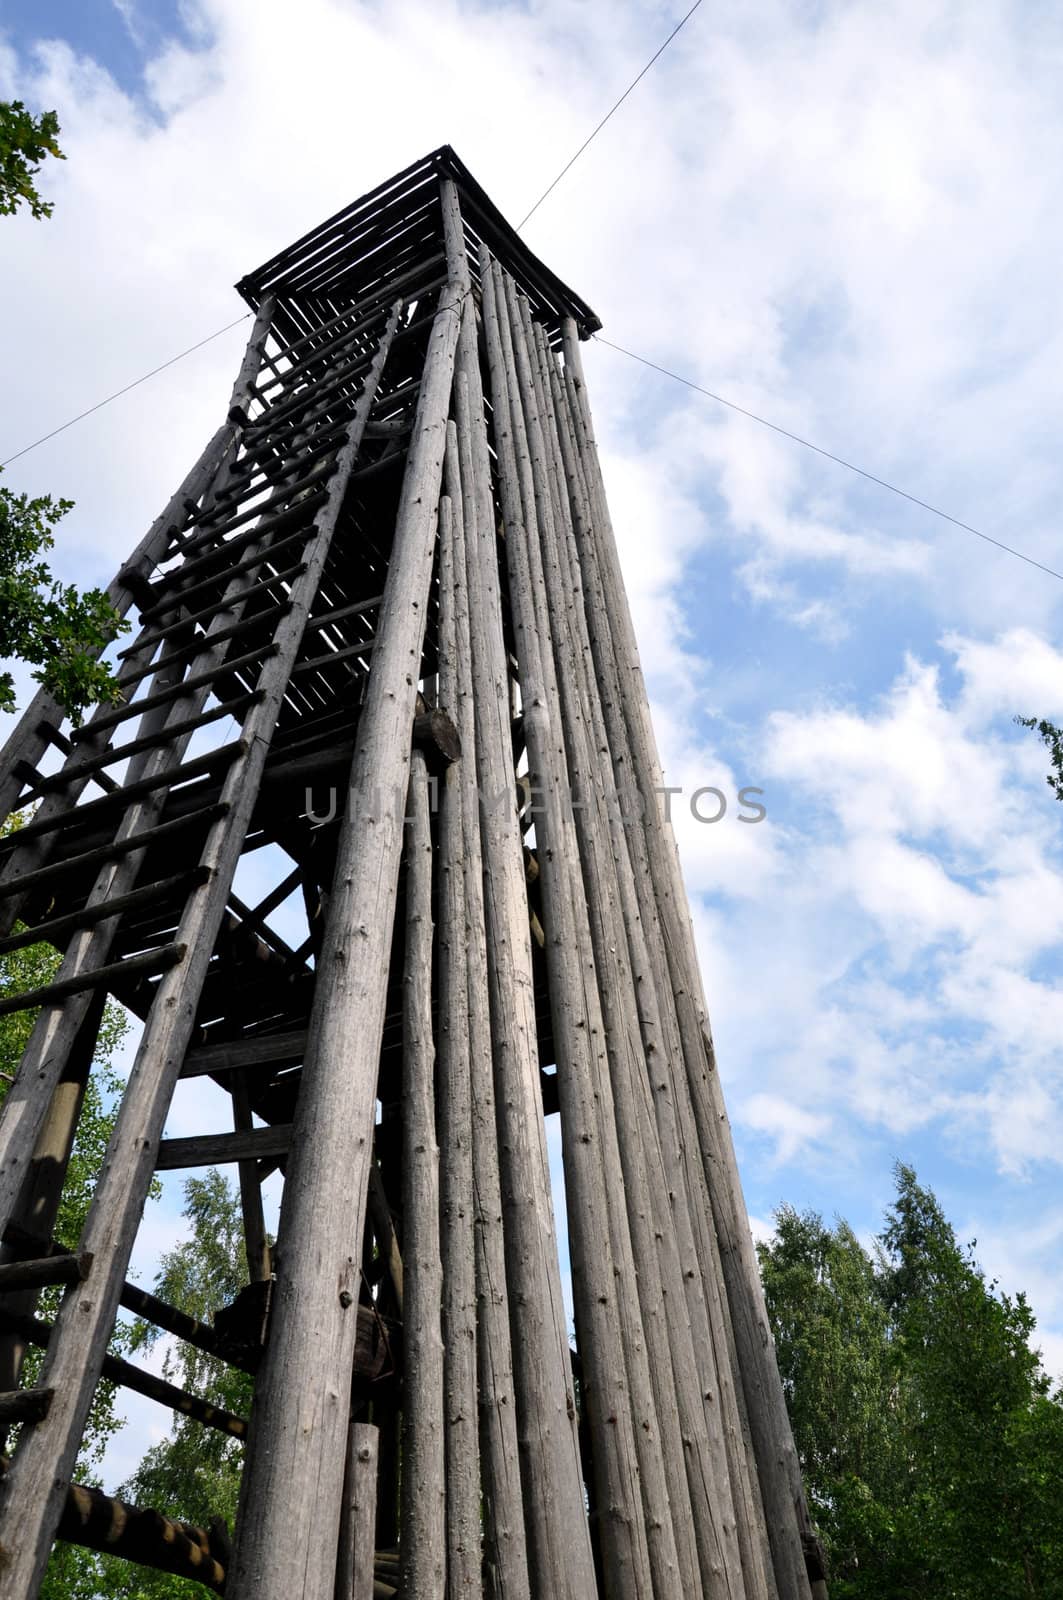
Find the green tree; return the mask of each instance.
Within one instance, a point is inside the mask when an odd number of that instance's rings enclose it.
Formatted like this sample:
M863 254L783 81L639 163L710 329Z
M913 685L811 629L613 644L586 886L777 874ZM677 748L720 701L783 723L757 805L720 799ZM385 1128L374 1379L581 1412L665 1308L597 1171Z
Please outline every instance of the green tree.
M87 705L119 698L111 667L96 657L127 625L118 618L105 593L97 588L82 592L55 579L43 555L54 547L54 528L72 507L72 501L45 496L32 497L0 488L0 658L22 660L33 668L33 675L79 722ZM35 184L40 162L47 156L64 159L58 144L59 124L54 111L33 117L21 102L0 102L0 215L10 215L25 203L35 218L50 217L53 205L42 200ZM14 679L10 671L0 671L0 711L15 710Z
M12 215L25 203L36 220L52 215L53 205L41 198L36 186L39 164L49 156L61 160L66 159L58 144L60 129L56 112L48 111L35 118L21 101L0 102L0 215Z
M985 1279L970 1246L961 1246L934 1196L908 1167L898 1166L896 1198L873 1250L867 1251L843 1221L828 1229L817 1214L780 1210L775 1239L760 1248L763 1278L787 1399L812 1508L829 1552L832 1600L1047 1600L1063 1594L1063 1401L1050 1387L1033 1344L1034 1320L1023 1296L1009 1297Z
M157 1293L168 1302L208 1324L215 1310L232 1302L248 1281L242 1217L238 1195L220 1172L212 1168L204 1176L186 1179L184 1217L191 1225L191 1235L163 1257L155 1282ZM175 1416L171 1436L148 1450L132 1478L117 1491L122 1498L205 1528L217 1517L234 1527L244 1448L239 1441L185 1417ZM71 1600L200 1600L206 1591L197 1583L109 1557L93 1557L79 1564L79 1573L91 1572L92 1587L71 1591ZM163 1373L180 1386L236 1414L249 1415L253 1379L208 1354L180 1341L164 1356ZM134 1348L149 1348L159 1337L158 1330L148 1323L137 1323L133 1337Z
M76 1245L85 1221L94 1186L114 1124L116 1099L121 1084L112 1062L130 1026L125 1012L115 1004L107 1005L98 1038L96 1057L87 1084L78 1128L60 1200L54 1236L70 1248ZM81 1481L98 1484L98 1470L109 1441L122 1424L115 1411L115 1386L107 1381L98 1385L79 1457L78 1476ZM60 961L59 953L47 944L35 944L0 956L0 998L44 985L54 977ZM95 1590L87 1583L93 1560L75 1546L57 1545L51 1558L42 1590L42 1600L93 1600ZM14 1078L38 1012L30 1010L0 1016L0 1104ZM61 1291L52 1289L42 1292L37 1314L48 1322L55 1316ZM32 1349L26 1357L25 1378L30 1384L41 1362L41 1352ZM129 1347L131 1330L120 1327L111 1346L116 1355ZM0 828L0 835L13 831L23 820L17 816Z
M1046 780L1058 799L1063 800L1063 730L1046 720L1033 717L1016 717L1015 721L1019 725L1037 732L1048 750L1052 771L1047 775Z

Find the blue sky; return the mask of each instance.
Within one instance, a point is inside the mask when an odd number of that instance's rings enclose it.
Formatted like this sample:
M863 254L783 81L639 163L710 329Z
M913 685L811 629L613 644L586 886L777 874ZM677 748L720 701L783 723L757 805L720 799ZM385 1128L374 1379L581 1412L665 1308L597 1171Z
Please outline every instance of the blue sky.
M671 782L765 788L766 823L681 824L681 847L750 1211L761 1226L781 1200L843 1214L865 1234L879 1224L896 1158L913 1163L1005 1288L1029 1290L1051 1369L1063 1373L1063 1295L1054 1273L1062 1238L1063 813L1049 793L1039 746L1012 723L1015 712L1063 718L1062 583L598 344L585 354L610 495ZM1053 9L983 1L798 6L750 0L703 7L527 227L528 242L598 309L610 337L1063 570L1059 390L1063 19ZM195 0L180 4L0 1L0 94L59 109L68 161L45 180L57 206L51 223L5 222L3 276L12 381L0 393L2 456L240 314L231 283L278 247L428 149L450 141L510 217L522 216L684 9L536 0L521 7L413 0L386 8L353 0ZM73 580L106 580L183 474L221 414L243 337L237 329L9 468L7 482L76 498L56 563ZM170 1202L148 1223L143 1259L174 1230ZM193 1131L204 1110L182 1101L170 1131Z

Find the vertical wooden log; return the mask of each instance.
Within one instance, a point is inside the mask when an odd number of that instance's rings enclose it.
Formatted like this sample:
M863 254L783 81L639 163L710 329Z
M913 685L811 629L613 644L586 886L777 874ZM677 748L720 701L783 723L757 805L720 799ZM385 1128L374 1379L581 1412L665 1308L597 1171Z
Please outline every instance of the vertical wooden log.
M503 637L495 515L475 326L469 301L463 326L461 371L467 387L475 504L468 558L470 625L491 1028L506 1257L506 1278L530 1584L533 1593L565 1600L589 1600L596 1588L586 1520L542 1116L529 929L521 838L515 809L508 671Z
M334 1600L373 1600L376 1508L379 1430L371 1424L351 1421L349 1430Z
M578 574L570 562L571 522L548 377L543 370L545 340L537 344L525 301L519 307L527 349L535 351L536 402L543 421L543 479L550 484L553 516L543 521L543 566L558 655L558 675L574 787L580 799L576 817L612 1073L617 1141L630 1224L634 1273L648 1352L652 1390L684 1592L742 1597L744 1587L726 1450L719 1426L710 1433L701 1387L673 1217L664 1198L674 1191L674 1176L666 1172L652 1109L640 1025L648 974L645 952L636 946L631 967L626 960L629 918L640 935L633 882L596 685L588 669L589 649ZM638 994L632 972L640 974Z
M727 1119L711 1049L689 915L671 831L666 819L655 813L645 827L654 896L663 931L683 1043L686 1072L721 1250L721 1257L778 1588L782 1600L808 1600L809 1590L800 1536L807 1519L800 1473L777 1367ZM563 326L566 373L572 399L572 414L582 438L584 467L596 514L594 555L606 594L614 648L619 663L632 768L655 800L663 786L639 657L600 475L575 324L567 318Z
M209 830L200 861L208 876L187 899L175 937L183 960L164 974L157 988L80 1242L94 1260L88 1281L62 1302L43 1367L56 1393L47 1418L22 1434L10 1470L0 1486L0 1569L13 1594L33 1594L45 1566L117 1309L135 1234L151 1180L165 1117L192 1031L199 999L287 685L330 546L368 412L397 322L397 305L389 318L325 500L315 518L304 570L292 586L289 609L277 629L274 649L257 684L260 694L245 723L243 752L230 767L221 788L222 814ZM329 1578L331 1588L336 1555L333 1537Z
M467 938L467 992L473 1151L478 1378L485 1573L489 1575L492 1600L529 1600L528 1571L514 1396L514 1379L506 1284L506 1262L493 1065L482 849L477 784L476 722L469 598L474 583L469 564L477 549L477 503L467 365L476 355L474 307L467 303L460 344L454 399L463 515L455 519L457 720L464 755L459 765L465 856L464 880Z
M512 610L530 768L542 799L535 822L542 872L553 1027L558 1070L574 1302L602 1523L600 1533L606 1589L612 1600L632 1600L652 1592L652 1576L617 1295L621 1276L608 1191L622 1182L622 1173L607 1170L595 1090L603 1084L603 1025L582 895L570 867L577 858L562 734L555 721L549 622L532 563L536 545L534 489L515 374L501 273L483 252L484 314Z
M571 481L574 507L585 505L585 515L574 517L586 595L586 613L594 663L616 771L624 776L625 834L642 898L640 907L657 1000L657 1018L662 1031L654 1079L654 1102L662 1139L683 1173L696 1250L686 1258L685 1278L708 1409L714 1394L719 1397L736 1498L744 1513L739 1519L744 1571L762 1575L765 1594L777 1593L762 1500L716 1230L685 1072L672 1069L683 1062L683 1045L665 935L654 894L644 813L655 819L654 796L639 787L625 715L627 697L611 632L610 613L596 551L594 521L608 515L601 507L603 493L592 448L588 445L569 373L567 389L571 410L560 396L557 411L563 437L569 428L577 441ZM699 1331L702 1298L712 1331L710 1337ZM589 493L588 480L599 482L598 500ZM715 1378L704 1357L715 1352ZM554 367L555 391L561 381Z
M467 942L462 777L466 756L463 746L462 759L448 766L443 778L439 826L439 1059L438 1100L441 1152L441 1204L446 1417L447 1589L449 1600L478 1597L481 1591L480 1483L477 1387L477 1346L472 1125L467 980ZM464 566L458 576L455 528L462 523L463 511L455 425L449 422L445 468L448 493L440 501L439 598L440 635L439 670L440 704L460 723L457 671L457 615L459 586L464 589Z
M617 787L615 774L625 769L623 725L609 727L593 659L587 615L606 622L602 599L591 568L581 569L574 540L577 524L585 541L591 522L569 428L565 397L554 359L540 330L538 355L544 385L553 395L548 411L552 427L562 515L558 523L578 645L575 667L582 698L589 712L596 758L593 768L605 787L605 806L645 1055L645 1077L640 1086L640 1110L656 1123L657 1140L645 1140L662 1247L660 1265L683 1436L688 1441L687 1468L694 1531L707 1584L720 1560L718 1518L730 1506L737 1532L741 1570L751 1594L768 1594L774 1588L766 1553L762 1506L753 1489L735 1394L728 1334L721 1314L711 1218L707 1222L710 1239L698 1254L691 1207L705 1208L703 1176L692 1159L697 1151L692 1135L682 1136L667 1065L682 1056L666 970L653 959L639 904L635 850L640 826ZM711 1288L716 1314L710 1315L706 1287ZM614 695L610 709L620 718L619 697ZM696 1186L692 1199L687 1189L692 1177ZM685 1315L678 1309L685 1297Z
M238 1168L248 1273L251 1282L268 1280L271 1275L271 1255L265 1224L260 1181L256 1161L250 1160L238 1163ZM253 1121L246 1072L242 1070L233 1075L232 1092L234 1127L237 1131L249 1131L253 1126Z
M333 1588L358 1289L357 1274L364 1225L378 1074L413 720L430 585L448 406L459 323L460 290L452 284L443 293L430 336L365 702L358 722L349 801L342 829L286 1178L271 1338L258 1380L230 1586L230 1600L325 1600ZM338 1190L334 1180L340 1170L349 1178Z
M403 1591L412 1600L442 1600L446 1589L446 1517L443 1359L440 1313L443 1290L443 1272L440 1254L439 1151L436 1139L432 1023L432 846L427 773L423 753L415 748L411 756L405 852L406 942L403 987L403 1064L404 1382L401 1490L400 1557Z

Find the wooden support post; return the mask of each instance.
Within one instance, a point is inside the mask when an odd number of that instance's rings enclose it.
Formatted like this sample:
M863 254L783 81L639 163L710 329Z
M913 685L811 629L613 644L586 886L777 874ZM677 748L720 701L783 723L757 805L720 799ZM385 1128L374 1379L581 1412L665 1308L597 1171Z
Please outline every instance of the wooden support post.
M622 1276L609 1197L623 1181L621 1172L607 1170L597 1096L607 1079L601 1012L582 892L570 869L579 856L573 829L563 733L551 715L557 703L552 667L550 627L533 560L537 545L536 505L501 271L483 252L484 312L511 603L530 767L541 796L535 831L554 870L542 874L553 1027L557 1051L570 1251L578 1344L582 1355L599 1503L611 1511L600 1531L606 1587L611 1600L635 1600L652 1592L648 1529L644 1520L635 1427L617 1300ZM676 1560L667 1501L661 1497L657 1530L672 1544L664 1569L675 1573Z
M653 1107L669 1182L666 1191L679 1254L710 1439L724 1436L744 1574L752 1592L775 1593L759 1486L746 1435L728 1311L723 1301L719 1252L685 1084L674 1082L670 1064L682 1061L682 1047L663 938L651 891L639 898L639 885L650 883L641 815L630 778L620 787L620 776L631 772L620 682L612 675L613 657L597 648L610 619L596 563L589 557L581 564L577 550L593 550L592 513L582 465L575 447L564 384L552 353L541 338L540 356L554 396L554 416L569 495L572 585L578 620L588 650L587 703L600 713L601 770L612 784L612 799L606 802L618 860L627 863L619 875L632 969L639 987L639 1014L653 1094ZM719 1466L700 1475L693 1456L689 1462L692 1497L697 1495L699 1474L703 1493L719 1476ZM695 1526L701 1544L712 1519L695 1513Z
M467 939L461 760L444 771L438 833L439 1133L441 1152L441 1241L443 1272L443 1329L445 1356L445 1393L447 1600L478 1600L481 1591L480 1474L478 1429L474 1182L467 984ZM465 579L463 560L459 580L456 540L463 513L455 424L449 422L445 463L447 492L441 500L439 522L439 687L441 704L460 716L457 674L457 610Z
M432 843L426 766L422 752L414 750L411 759L405 852L406 934L403 986L403 1221L405 1306L404 1321L404 1376L401 1494L401 1568L403 1592L420 1600L443 1600L446 1587L446 1463L444 1429L444 1365L441 1317L444 1283L440 1251L439 1156L435 1123L432 1000L433 935L432 914Z
M245 1159L239 1163L239 1180L248 1272L251 1282L266 1281L272 1276L271 1253L265 1225L261 1188L256 1159ZM250 1133L254 1127L246 1071L235 1073L232 1082L232 1094L234 1127L237 1132Z
M379 1430L371 1424L351 1421L349 1429L334 1600L373 1600L374 1580L375 1525L379 1438Z
M686 1074L721 1251L721 1260L779 1594L782 1600L808 1600L809 1591L800 1535L807 1518L799 1470L769 1328L726 1113L707 1034L707 1019L686 899L670 826L655 808L645 828L652 892L661 924L682 1037ZM571 414L581 446L584 469L595 512L595 543L582 559L597 563L608 607L610 637L601 641L619 661L630 766L655 803L663 785L639 656L600 475L576 327L568 318L562 326Z
M377 1073L396 898L412 726L431 574L448 405L460 313L460 290L444 291L430 338L369 681L358 725L348 810L343 826L296 1113L277 1254L277 1284L270 1340L256 1390L253 1431L245 1470L229 1600L286 1600L300 1592L309 1600L328 1600L333 1593L353 1350L358 1279L373 1131ZM304 1508L292 1528L293 1493ZM337 1192L333 1175L341 1170L348 1179Z
M556 547L544 562L552 611L570 617L569 652L559 678L570 724L586 716L580 771L573 775L583 802L576 815L585 861L595 866L585 878L589 904L595 909L607 884L609 919L593 921L608 1033L616 1036L621 1011L623 1033L611 1050L620 1140L639 1289L672 1507L686 1507L674 1520L681 1567L689 1567L692 1541L705 1593L762 1593L765 1579L756 1540L749 1542L736 1503L742 1505L741 1444L736 1462L729 1453L723 1425L719 1365L705 1309L700 1265L695 1251L670 1100L656 1067L661 1047L655 977L646 944L629 850L630 825L624 817L590 650L583 587L573 539L573 516L583 512L572 500L550 370L553 358L540 331L536 344L539 401L545 418L554 496ZM628 953L626 972L617 972L617 950ZM534 339L525 308L521 308L527 334Z
M474 1193L475 1263L477 1310L477 1361L483 1519L484 1564L493 1600L529 1600L528 1572L515 1407L513 1362L506 1287L506 1258L493 1066L484 877L477 780L476 724L469 594L478 586L470 569L480 547L477 535L478 498L473 449L474 421L470 413L468 362L476 359L475 308L467 301L463 322L454 395L461 512L454 520L456 659L456 715L464 756L458 768L462 807L466 948L466 990ZM448 484L453 470L453 452L448 457ZM482 403L476 427L483 428Z
M492 1047L494 1065L506 1270L529 1579L532 1593L572 1600L589 1600L596 1590L584 1501L538 1077L538 1054L523 852L514 799L509 676L503 632L494 504L475 325L469 311L461 369L467 387L475 492L474 542L468 550L469 602Z

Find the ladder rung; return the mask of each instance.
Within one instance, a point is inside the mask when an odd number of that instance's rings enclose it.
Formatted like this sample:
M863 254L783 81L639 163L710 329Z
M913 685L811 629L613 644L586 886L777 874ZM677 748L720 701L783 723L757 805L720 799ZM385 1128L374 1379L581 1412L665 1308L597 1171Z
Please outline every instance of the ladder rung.
M328 652L298 663L293 667L291 676L294 678L315 670L327 667L355 656L371 653L376 643L375 636L360 643L344 648Z
M140 833L49 864L34 871L0 884L0 900L16 894L28 893L67 876L74 876L137 850L148 848L188 830L198 822L208 825L227 814L230 808L228 802L217 802L200 810L158 825Z
M39 1422L47 1416L55 1391L50 1388L31 1388L9 1392L0 1393L0 1427L22 1422Z
M106 1355L102 1362L101 1377L116 1383L218 1430L238 1438L246 1437L247 1421L220 1407L216 1407L123 1359ZM53 1326L38 1319L0 1309L0 1328L12 1330L40 1348L48 1348L54 1330ZM19 1391L20 1394L46 1393L50 1396L53 1391Z
M92 776L104 767L165 744L184 733L191 732L231 715L236 719L261 697L254 691L222 703L196 715L167 725L153 733L141 736L123 745L110 748L99 754L42 779L37 793L42 796L60 789L81 778ZM107 780L110 793L122 786L113 780Z
M227 584L236 576L253 570L267 561L274 561L278 552L308 537L313 523L307 518L307 525L279 540L264 541L268 547L258 549L230 567L223 566L209 576L185 587L176 581L184 576L183 570L174 573L172 582L168 580L155 591L164 595L162 600L141 612L142 621L147 623L191 601L207 595L221 583ZM227 544L218 552L211 553L224 558L228 548ZM261 539L257 526L252 532Z
M310 495L320 496L327 492L328 479L332 476L332 471L319 468L277 491L272 495L228 519L217 527L206 527L187 548L187 554L192 554L198 549L212 543L220 543L231 533L255 517L269 517L281 508L288 509L288 503L297 495L306 492L308 499Z
M305 563L297 563L293 567L255 583L235 597L216 600L197 611L174 617L168 623L148 634L141 636L132 650L138 650L155 645L175 633L212 618L239 605L244 607L258 595L276 583L305 570Z
M259 665L278 651L276 643L271 641L265 645L232 659L226 659L214 666L196 673L169 687L132 701L99 719L93 732L104 732L131 718L179 700L196 689L211 685L217 680L248 666ZM160 729L159 743L165 742L163 735L168 736L168 730Z
M42 941L53 942L64 934L122 914L146 901L159 900L176 890L193 888L207 881L210 875L209 868L198 866L190 871L161 879L133 890L126 894L79 909L25 929L0 940L0 955Z
M0 1294L18 1290L62 1284L69 1285L84 1281L88 1276L93 1257L89 1251L78 1254L55 1254L38 1259L11 1262L0 1265Z
M129 978L156 974L170 969L182 961L186 952L185 944L172 943L158 949L64 978L19 995L8 996L0 999L0 1016L53 1003L85 990L105 986L113 990L119 985L124 985Z
M122 808L124 803L164 786L174 787L190 778L212 771L217 765L230 763L246 751L246 740L238 739L217 750L123 786L113 793L82 805L73 806L56 816L27 824L3 842L11 847L3 853L9 858L23 842L72 824L91 822Z
M124 681L128 683L138 682L145 677L164 671L195 656L208 646L223 642L251 629L256 625L270 619L276 619L291 608L291 600L285 600L251 617L244 617L227 627L196 635L185 645L163 655L153 662L126 677Z

